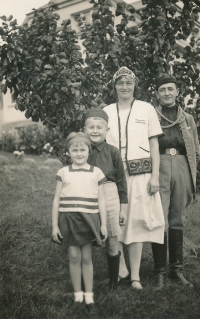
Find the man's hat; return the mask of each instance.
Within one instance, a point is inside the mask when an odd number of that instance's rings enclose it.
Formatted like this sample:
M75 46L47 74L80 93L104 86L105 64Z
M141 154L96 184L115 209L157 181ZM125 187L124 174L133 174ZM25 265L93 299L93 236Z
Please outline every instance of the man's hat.
M67 150L69 150L70 146L75 143L79 143L82 142L88 145L89 148L91 145L91 143L89 137L86 133L80 132L73 132L69 134L66 140L67 146Z
M177 84L176 78L170 75L166 74L162 74L162 75L155 79L156 90L162 85L168 83L173 83Z
M108 117L107 113L103 110L99 108L94 108L90 109L87 109L86 114L86 121L89 118L94 117L98 117L104 119L107 123L108 121Z
M113 79L114 83L116 82L117 78L119 78L121 76L127 76L132 78L135 79L135 74L130 70L126 67L122 67L114 74Z

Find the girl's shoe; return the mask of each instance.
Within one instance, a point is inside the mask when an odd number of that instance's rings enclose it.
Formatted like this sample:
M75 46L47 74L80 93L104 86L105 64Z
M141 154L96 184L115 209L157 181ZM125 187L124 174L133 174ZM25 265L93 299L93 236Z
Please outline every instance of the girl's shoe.
M95 304L96 303L88 303L90 304L86 304L87 309L89 314L93 315L97 315L98 314L98 310Z
M131 280L131 287L134 289L138 290L142 290L143 288L139 280Z
M78 314L81 315L84 311L85 307L85 303L83 302L73 302L73 303L70 308L70 310L78 315Z

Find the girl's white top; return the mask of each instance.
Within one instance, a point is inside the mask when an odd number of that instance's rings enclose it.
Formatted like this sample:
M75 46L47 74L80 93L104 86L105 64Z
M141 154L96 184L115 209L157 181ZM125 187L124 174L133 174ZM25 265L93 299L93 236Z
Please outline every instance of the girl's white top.
M82 168L78 169L73 169L71 165L59 170L56 176L56 180L62 181L62 189L60 199L59 212L71 212L94 213L99 213L98 198L98 186L107 180L106 179L102 171L98 168L94 166L90 166L88 170Z

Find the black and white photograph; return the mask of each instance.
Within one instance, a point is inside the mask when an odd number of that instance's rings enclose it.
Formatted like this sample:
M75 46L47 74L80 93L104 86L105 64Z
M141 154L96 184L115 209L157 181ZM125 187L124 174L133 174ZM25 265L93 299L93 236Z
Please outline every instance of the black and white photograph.
M0 0L0 319L200 319L200 44L200 0Z

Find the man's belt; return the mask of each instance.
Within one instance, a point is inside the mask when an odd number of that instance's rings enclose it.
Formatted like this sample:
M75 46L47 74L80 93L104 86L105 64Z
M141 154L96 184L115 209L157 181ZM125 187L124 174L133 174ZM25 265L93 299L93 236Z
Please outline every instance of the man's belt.
M160 149L160 154L173 155L186 155L186 150L180 151L178 149L172 148L167 148L165 149Z

